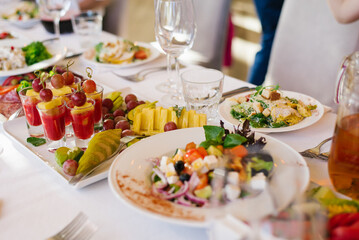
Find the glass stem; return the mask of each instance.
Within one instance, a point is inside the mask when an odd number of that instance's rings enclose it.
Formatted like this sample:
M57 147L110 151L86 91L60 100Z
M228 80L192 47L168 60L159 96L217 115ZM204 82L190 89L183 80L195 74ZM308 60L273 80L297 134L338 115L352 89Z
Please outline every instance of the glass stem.
M167 54L167 68L168 82L170 87L175 84L175 79L173 78L172 63L172 56L169 54Z
M174 78L176 87L176 95L178 95L180 97L182 94L182 85L180 77L180 71L179 73L180 67L180 66L179 62L178 57L174 57L175 63L175 74Z
M56 38L60 38L60 17L58 16L57 15L54 19L54 26L55 34Z

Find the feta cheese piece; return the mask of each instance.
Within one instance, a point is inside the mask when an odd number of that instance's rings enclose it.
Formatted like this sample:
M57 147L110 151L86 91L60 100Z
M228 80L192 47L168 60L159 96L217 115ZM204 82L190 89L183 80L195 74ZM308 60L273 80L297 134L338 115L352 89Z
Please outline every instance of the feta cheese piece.
M230 184L234 185L239 186L239 173L236 171L231 171L229 172L228 173L227 178L227 182Z
M214 155L207 155L206 157L205 155L204 161L203 159L205 165L206 165L209 170L215 169L216 168L218 164L218 160L216 156Z
M241 190L238 186L231 184L227 184L225 187L225 192L227 199L229 199L231 201L236 199L240 196Z
M161 161L160 159L160 164L159 168L162 172L166 172L167 164L171 162L170 158L167 156L162 156Z
M167 164L165 173L166 177L175 176L177 176L177 172L176 171L173 163L172 162L168 164Z
M266 176L261 172L252 177L249 183L249 184L252 189L259 190L263 190L266 186L267 182L266 180Z
M200 158L196 159L198 160L193 161L191 165L192 165L192 170L195 171L200 171L204 166L204 161Z
M173 176L167 177L167 181L169 184L173 184L179 181L179 177L175 175Z

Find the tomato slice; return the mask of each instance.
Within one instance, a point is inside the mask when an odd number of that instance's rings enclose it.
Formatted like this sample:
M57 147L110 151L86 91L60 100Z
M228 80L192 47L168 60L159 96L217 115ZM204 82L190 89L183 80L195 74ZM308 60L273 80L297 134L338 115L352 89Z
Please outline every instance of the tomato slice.
M20 85L15 85L11 86L0 86L0 95L6 94L7 93L14 89L15 89Z
M196 144L193 142L191 142L187 144L185 150L188 151L190 149L195 149L196 148Z
M201 189L207 186L208 184L208 176L207 174L203 174L199 176L199 180L200 180L198 185L197 185L195 189L197 189L195 190Z
M146 53L144 50L140 50L136 52L134 56L136 59L141 59L142 60L147 58L147 54Z
M203 158L201 154L199 153L197 149L191 149L187 151L184 157L184 161L190 163L191 163L199 158Z
M205 148L203 147L198 147L197 150L198 152L203 158L208 155L208 154Z
M248 150L242 145L237 145L239 146L233 147L231 150L230 148L230 152L234 155L238 157L244 157L248 154Z

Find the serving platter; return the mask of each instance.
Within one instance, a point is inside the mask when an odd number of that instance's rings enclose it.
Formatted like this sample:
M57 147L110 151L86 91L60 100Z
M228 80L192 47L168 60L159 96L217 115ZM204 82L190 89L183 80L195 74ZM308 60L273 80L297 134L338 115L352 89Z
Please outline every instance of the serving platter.
M316 105L318 107L314 110L312 110L312 116L307 117L298 123L291 126L276 128L254 128L256 132L270 133L285 132L298 130L312 125L316 123L316 122L320 120L324 113L324 108L322 104L317 100L307 95L295 92L282 90L281 92L284 97L294 98L298 100L302 100L306 104ZM245 96L256 91L252 91L250 92L245 92L226 99L224 102L219 105L218 111L220 116L223 121L231 125L235 125L236 126L242 123L242 122L234 118L231 114L231 106L238 104L231 99Z
M51 58L37 63L32 65L21 68L5 71L0 70L0 77L4 77L9 76L22 74L35 71L36 70L48 67L55 64L56 63L64 58L66 54L67 50L68 49L64 46L58 41L49 41L45 43L44 44L49 52L52 56ZM0 47L6 46L23 47L32 42L28 40L20 40L18 41L11 42L7 41L3 41L5 42L0 41Z
M70 176L66 175L63 171L61 167L59 167L55 160L55 155L47 150L46 144L41 146L35 147L26 141L28 134L25 116L13 119L15 120L10 120L3 123L3 127L5 134L11 138L19 147L19 149L23 154L30 155L41 161L49 167L50 169L67 183L71 178ZM108 176L108 172L112 162L113 161L109 160L84 179L72 186L76 188L82 188L86 186L106 178ZM124 96L132 92L131 88L125 88L117 90ZM74 147L73 138L69 138L66 143L72 147ZM105 95L110 91L104 86L105 91Z
M134 44L143 47L150 49L151 53L151 55L146 59L142 60L138 60L130 63L114 64L97 62L95 59L95 51L94 47L88 49L81 55L80 59L86 64L91 65L97 67L116 68L117 69L133 67L148 63L156 59L160 54L160 52L154 47L150 44L143 42L134 42Z
M110 169L108 180L113 194L123 203L131 207L140 213L162 221L193 227L206 227L210 222L211 217L221 213L221 209L215 210L208 208L185 207L166 200L161 199L151 194L151 187L150 176L152 169L152 165L147 159L162 156L173 152L178 148L184 148L186 144L193 141L198 144L205 139L203 128L188 128L163 133L144 139L120 153L114 161ZM294 199L297 193L304 192L309 182L309 172L307 164L304 160L294 149L282 142L271 137L256 132L256 138L263 136L267 139L267 143L264 149L270 153L274 160L275 168L269 184L271 191L276 200L276 209L283 209L290 201ZM273 209L273 202L267 201L265 192L253 197L245 198L238 200L238 217L247 220L254 217L264 215Z

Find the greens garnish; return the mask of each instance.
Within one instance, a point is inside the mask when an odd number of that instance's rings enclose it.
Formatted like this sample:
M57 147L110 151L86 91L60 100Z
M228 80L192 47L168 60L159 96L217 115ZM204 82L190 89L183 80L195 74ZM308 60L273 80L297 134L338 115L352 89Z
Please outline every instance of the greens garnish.
M181 115L182 111L184 108L185 107L180 107L177 105L176 104L173 108L173 109L175 112L178 119Z
M46 140L43 138L32 137L28 137L27 140L27 142L31 144L36 147L39 146L40 146L46 143Z
M35 41L24 47L21 49L24 51L25 55L25 61L27 65L32 65L34 64L50 58L53 56L47 51L47 50L43 43L38 41Z
M264 86L260 85L255 88L256 92L255 91L254 96L261 95L264 89L271 87L272 88L271 91L274 91L279 90L279 85Z
M31 83L25 80L24 80L22 81L21 81L19 86L17 87L16 91L18 92L25 88L33 86L31 84Z

